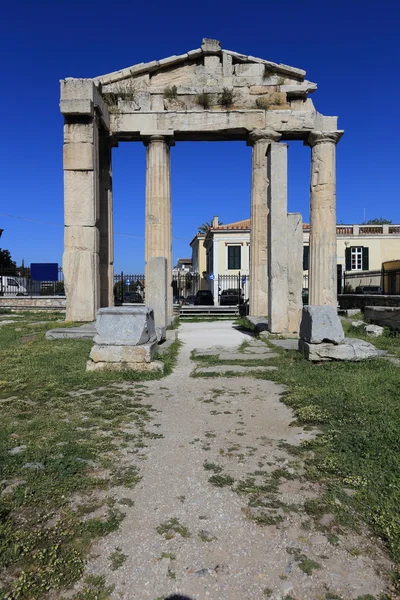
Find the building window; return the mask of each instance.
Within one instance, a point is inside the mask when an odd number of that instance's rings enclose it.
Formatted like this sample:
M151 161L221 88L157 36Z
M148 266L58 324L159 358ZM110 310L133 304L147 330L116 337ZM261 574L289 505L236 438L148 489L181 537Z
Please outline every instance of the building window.
M308 270L309 268L309 246L304 246L303 249L303 270Z
M228 246L228 270L237 270L241 268L241 246Z
M358 246L356 247L352 247L346 248L346 271L365 271L369 269L369 247Z

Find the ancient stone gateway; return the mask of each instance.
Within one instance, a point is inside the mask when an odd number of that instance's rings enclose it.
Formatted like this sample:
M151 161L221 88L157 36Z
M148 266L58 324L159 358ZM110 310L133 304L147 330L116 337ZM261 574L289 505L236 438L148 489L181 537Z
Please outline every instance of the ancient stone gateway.
M61 81L61 112L64 116L64 172L65 248L63 261L67 298L67 320L94 321L99 308L113 305L113 247L111 149L121 141L139 141L147 146L145 259L147 280L152 282L145 302L151 306L157 294L166 296L164 315L172 315L172 289L170 149L176 142L239 140L252 146L250 298L250 314L256 316L269 315L269 329L274 332L298 331L301 308L302 271L302 222L299 213L287 214L287 147L283 140L301 140L311 148L309 304L336 306L336 234L335 147L344 132L337 130L337 117L327 117L317 112L308 94L316 90L316 84L307 81L303 70L222 49L219 41L204 39L200 48L181 55L137 65L92 79L67 78ZM166 258L166 269L161 269L155 258Z

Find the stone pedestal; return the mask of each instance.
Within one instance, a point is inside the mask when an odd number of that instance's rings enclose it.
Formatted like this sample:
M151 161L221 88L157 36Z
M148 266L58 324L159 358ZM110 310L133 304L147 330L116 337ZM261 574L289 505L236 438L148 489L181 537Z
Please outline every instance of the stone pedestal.
M146 304L152 306L153 299L148 287L148 266L151 259L157 257L164 257L167 262L167 311L169 317L173 315L172 263L172 239L171 216L171 193L170 170L170 147L173 143L173 132L166 132L165 135L148 135L143 139L147 147L146 184L146 213L145 254Z
M309 134L308 143L312 147L311 166L310 209L310 250L309 273L309 301L311 305L337 306L337 253L336 230L336 144L340 139L343 133L342 131L325 132L321 131L314 131Z
M267 223L268 249L268 330L273 333L279 333L286 332L288 327L288 282L287 251L288 241L287 218L287 144L270 143L267 153L267 175L269 183L267 193L268 215Z
M267 201L268 180L267 175L267 150L270 143L280 139L280 134L272 130L255 130L249 133L248 144L252 146L252 168L251 191L251 219L250 242L250 266L249 315L254 316L266 316L268 308L268 287L267 254L268 241L267 236L267 218L268 214Z
M87 365L87 370L111 369L116 370L131 369L137 371L163 371L163 363L156 361L152 362L157 345L153 311L147 307L117 307L103 308L98 311L96 323L96 334L94 338L94 342Z

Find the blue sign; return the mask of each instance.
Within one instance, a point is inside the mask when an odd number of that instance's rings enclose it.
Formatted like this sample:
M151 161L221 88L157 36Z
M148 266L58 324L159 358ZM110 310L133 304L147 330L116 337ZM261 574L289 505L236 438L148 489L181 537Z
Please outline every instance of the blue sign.
M242 286L244 286L246 282L246 278L244 275L242 278Z
M127 285L131 285L129 284L131 283L129 279L127 279L126 282Z
M213 281L215 278L214 274L210 274L209 276L209 280Z
M30 267L31 275L31 279L35 281L58 281L58 274L59 268L58 263L31 263Z

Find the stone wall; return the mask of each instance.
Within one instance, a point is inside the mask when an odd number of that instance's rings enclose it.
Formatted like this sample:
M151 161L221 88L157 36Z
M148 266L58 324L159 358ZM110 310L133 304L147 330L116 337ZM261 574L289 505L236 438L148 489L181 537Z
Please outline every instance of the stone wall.
M17 296L19 297L2 296L0 299L0 308L8 308L14 310L25 310L29 309L42 310L48 310L52 309L64 311L66 306L66 296Z
M339 305L341 309L359 309L363 311L366 306L398 307L400 307L400 295L377 295L349 294L338 295Z

